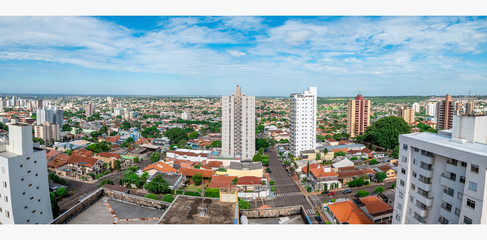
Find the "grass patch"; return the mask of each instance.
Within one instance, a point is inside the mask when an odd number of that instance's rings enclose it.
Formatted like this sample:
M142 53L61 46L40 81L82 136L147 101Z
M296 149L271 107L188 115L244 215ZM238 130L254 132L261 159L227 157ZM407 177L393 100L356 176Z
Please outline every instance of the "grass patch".
M188 184L185 188L185 191L200 192L202 192L202 186L197 186L193 184L189 185Z

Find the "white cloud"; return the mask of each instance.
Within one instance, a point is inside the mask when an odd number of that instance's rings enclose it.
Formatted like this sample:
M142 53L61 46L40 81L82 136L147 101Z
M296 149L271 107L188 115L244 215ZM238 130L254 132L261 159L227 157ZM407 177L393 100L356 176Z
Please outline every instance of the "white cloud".
M238 57L246 56L246 53L234 50L230 50L227 52L233 56Z

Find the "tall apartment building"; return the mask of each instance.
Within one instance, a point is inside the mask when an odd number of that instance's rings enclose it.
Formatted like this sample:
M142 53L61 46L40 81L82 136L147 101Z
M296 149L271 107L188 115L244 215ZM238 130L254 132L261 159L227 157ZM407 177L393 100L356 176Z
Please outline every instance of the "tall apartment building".
M0 141L0 224L47 224L53 220L49 191L46 151L42 149L34 147L32 140L32 128L29 124L17 123L12 123L9 127L9 139L8 143Z
M419 104L415 102L415 103L412 104L412 108L415 112L419 112L420 110L420 105Z
M39 100L41 99L35 101L36 107L38 109L43 108L43 100Z
M455 115L455 103L450 95L447 94L445 97L445 100L442 100L437 103L437 129L448 129L452 128L452 123L453 115Z
M89 103L85 105L85 115L88 117L92 116L94 111L94 104L90 103Z
M247 160L252 159L256 152L255 147L255 96L247 96L241 92L241 87L237 85L236 92L229 96L222 96L222 155L225 157L239 157L243 160Z
M398 117L404 119L405 122L406 120L406 123L411 124L415 122L415 110L411 108L409 108L405 106L402 106L398 111Z
M364 99L362 95L358 94L354 99L349 101L348 104L347 127L347 131L350 135L350 137L355 137L364 133L366 129L370 124L370 100Z
M316 139L317 105L317 87L308 87L310 88L302 93L295 93L290 95L291 102L290 105L290 144L291 150L294 156L299 156L302 150L316 150Z
M475 103L473 102L468 102L466 103L465 112L467 114L474 114L474 109Z
M42 125L37 125L34 127L35 137L43 139L46 142L59 141L60 139L60 127L58 124L54 124L47 122L46 122Z
M420 223L435 224L472 224L487 223L486 189L487 155L487 116L453 116L453 130L442 130L439 134L427 133L416 133L400 135L399 139L400 145L399 160L393 222L397 224L416 224Z
M426 114L430 116L436 116L437 114L437 103L433 103L429 102L426 105Z
M4 112L4 105L3 100L0 96L0 113Z
M48 122L62 126L63 124L63 110L59 110L56 106L55 108L47 108L37 109L36 114L37 121L37 125L41 125L45 123L43 122Z

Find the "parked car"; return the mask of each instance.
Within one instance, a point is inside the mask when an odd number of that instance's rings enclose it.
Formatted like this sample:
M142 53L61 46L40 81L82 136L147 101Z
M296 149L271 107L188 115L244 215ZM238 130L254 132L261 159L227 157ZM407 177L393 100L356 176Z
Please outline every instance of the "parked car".
M345 194L353 193L352 192L352 190L348 189L347 189L342 192Z
M322 222L322 220L320 216L315 216L315 218L318 222Z
M324 192L320 193L324 195L329 193L329 191L322 191Z
M337 193L335 192L331 191L333 192L329 192L328 195L331 196L335 195Z

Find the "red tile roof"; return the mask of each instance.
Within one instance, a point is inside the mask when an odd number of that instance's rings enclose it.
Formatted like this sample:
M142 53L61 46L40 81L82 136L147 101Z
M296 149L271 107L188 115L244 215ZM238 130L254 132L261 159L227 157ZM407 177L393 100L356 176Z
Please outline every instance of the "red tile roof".
M73 153L67 161L67 163L77 165L84 166L90 168L91 168L100 160L91 157L87 157L80 155L74 155Z
M188 168L183 168L183 167L179 169L179 173L185 176L191 177L195 175L196 174L200 174L204 177L202 178L209 178L213 176L213 171L209 170L200 169Z
M177 172L177 170L167 164L162 162L157 162L159 163L156 163L149 165L143 169L143 171L147 171L153 169L155 169L161 172Z
M328 205L328 207L333 214L340 223L347 222L350 224L373 224L372 220L369 219L365 213L361 210L351 201L345 201L343 202L338 202L331 204Z
M219 161L210 161L207 163L207 167L208 166L212 168L220 168L223 164L223 162Z
M235 185L232 185L233 179L238 178L234 176L232 176L214 175L211 180L211 181L208 186L208 188L220 188L224 187L226 188L235 187Z
M237 186L238 185L262 185L262 178L253 176L246 176L238 178Z
M60 153L59 151L53 150L48 150L47 154L46 152L46 157L48 160L53 157Z
M370 196L360 199L360 201L366 206L367 210L370 214L378 214L383 212L392 211L392 208L376 196Z
M261 206L256 209L272 209L272 208L264 204L264 205Z
M95 155L106 158L113 158L120 159L121 157L121 155L119 154L107 152L102 152Z
M346 171L338 172L339 177L340 179L347 178L351 178L355 176L359 177L367 174L364 171L360 170L356 170L354 171Z
M67 162L67 161L70 157L69 155L65 154L58 154L53 160L48 163L48 167L56 169L57 168L64 166Z
M313 163L315 164L310 164L310 166L309 168L311 173L315 178L328 177L338 176L338 174L334 172L330 171L331 172L325 172L323 168L324 167L320 165L322 164ZM302 168L302 170L306 175L307 171L307 166L306 166Z
M357 169L353 166L348 166L350 167L344 167L338 168L339 173L341 171L352 171Z

